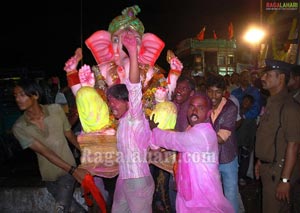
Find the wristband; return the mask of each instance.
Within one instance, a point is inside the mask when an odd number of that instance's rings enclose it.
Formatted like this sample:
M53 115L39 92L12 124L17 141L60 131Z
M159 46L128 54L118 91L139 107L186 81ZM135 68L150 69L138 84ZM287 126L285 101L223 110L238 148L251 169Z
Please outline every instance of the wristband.
M71 175L73 175L73 174L77 168L78 167L71 166L70 170L67 172Z
M285 178L280 178L280 181L283 183L289 183L291 181L289 179Z
M79 75L78 77L78 72L71 72L67 74L67 76L68 86L71 87L75 85L80 84Z

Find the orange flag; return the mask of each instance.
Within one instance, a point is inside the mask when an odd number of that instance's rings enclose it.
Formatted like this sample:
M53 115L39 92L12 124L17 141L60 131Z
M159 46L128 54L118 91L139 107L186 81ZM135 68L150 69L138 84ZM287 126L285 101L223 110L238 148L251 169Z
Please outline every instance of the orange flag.
M217 38L217 35L214 29L213 32L213 37L216 41Z
M201 41L202 40L204 40L205 27L203 27L201 31L198 33L197 38L197 39Z
M230 22L228 28L228 36L229 40L233 39L234 33L233 29L233 25L232 22Z

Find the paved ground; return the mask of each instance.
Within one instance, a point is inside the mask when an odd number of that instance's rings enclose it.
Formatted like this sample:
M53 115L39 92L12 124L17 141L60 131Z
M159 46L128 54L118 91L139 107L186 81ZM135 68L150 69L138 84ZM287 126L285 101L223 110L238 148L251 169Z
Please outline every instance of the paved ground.
M22 186L26 187L39 186L43 186L43 182L42 182L39 174L35 155L33 154L31 150L23 150L25 151L18 152L16 156L6 161L0 165L0 187L15 187ZM246 213L260 213L261 203L260 205L261 192L260 181L254 181L249 179L247 185L244 186L240 186L240 191L244 205ZM108 190L112 195L114 188L115 179L105 179L105 183ZM158 210L154 212L159 212Z
M261 211L261 185L260 181L251 180L247 180L247 185L238 187L240 188L240 194L241 194L245 210L246 213L260 213Z

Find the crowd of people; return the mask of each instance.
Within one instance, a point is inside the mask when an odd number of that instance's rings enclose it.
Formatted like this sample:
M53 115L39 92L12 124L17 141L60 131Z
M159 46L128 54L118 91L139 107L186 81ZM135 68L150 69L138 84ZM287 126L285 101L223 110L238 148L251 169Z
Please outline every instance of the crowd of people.
M156 35L148 33L144 34L144 26L136 16L140 10L138 6L124 9L121 15L112 20L107 31L98 31L86 40L86 44L92 52L107 86L103 94L92 91L98 98L87 100L84 95L88 88L95 88L95 76L88 65L77 71L77 65L83 56L77 51L73 57L67 61L65 68L70 90L78 101L79 93L88 104L82 109L74 109L76 117L70 116L70 109L66 109L67 100L62 95L59 87L55 89L56 98L43 105L39 103L43 93L36 82L22 79L13 90L18 107L25 112L13 125L13 132L23 148L29 148L37 153L40 172L48 190L55 198L57 212L82 212L87 211L73 199L75 181L82 183L89 171L78 166L69 144L70 142L78 152L80 148L74 129L75 121L100 122L111 115L97 111L107 105L111 114L117 121L116 131L117 149L123 156L119 162L119 172L112 199L108 194L101 177L94 179L108 207L113 212L153 212L155 208L165 212L238 212L242 204L239 192L239 185L246 185L248 179L262 179L262 213L295 211L299 210L299 202L295 201L299 197L300 177L299 152L300 134L299 79L300 67L275 60L266 60L266 67L258 71L245 70L240 73L234 73L230 76L222 76L216 73L208 73L200 80L181 72L184 66L175 55L169 57L170 69L165 86L166 91L164 101L169 101L176 106L176 124L168 129L159 127L158 113L148 117L144 110L143 95L156 72L155 63L164 45ZM159 168L154 169L163 172L163 193L157 190L158 181L147 161L148 150L171 150L177 153L173 172L169 173ZM92 123L84 123L79 134L91 134L111 128L108 120L107 124L90 131L85 128ZM163 196L168 198L163 207L160 201ZM52 79L52 83L59 85L57 79ZM96 115L95 120L85 119ZM94 106L93 100L100 100ZM102 207L101 212L107 212Z

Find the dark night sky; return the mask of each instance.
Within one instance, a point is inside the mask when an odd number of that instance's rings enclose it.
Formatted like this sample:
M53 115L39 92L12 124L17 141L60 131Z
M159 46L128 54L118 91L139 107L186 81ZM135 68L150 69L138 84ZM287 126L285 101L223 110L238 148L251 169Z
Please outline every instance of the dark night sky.
M99 1L79 0L71 1L65 0L55 1L38 1L38 3L34 3L30 1L18 1L12 0L7 2L7 6L1 6L0 12L1 24L1 31L0 35L1 45L0 70L4 68L26 67L30 69L41 69L51 73L59 73L63 72L64 62L72 55L76 48L83 44L84 63L91 64L95 64L90 51L85 47L84 40L88 38L92 33L98 30L107 29L110 22L114 17L118 16L125 7L136 4L140 6L141 12L138 16L145 26L145 32L150 32L156 34L166 43L166 46L158 62L165 60L165 53L167 49L175 49L177 44L183 39L196 36L203 26L206 26L205 38L212 38L212 31L215 30L219 38L227 38L227 25L232 20L236 39L239 39L239 35L245 30L247 25L253 21L259 21L259 0L215 0L211 1L189 0L119 0Z

